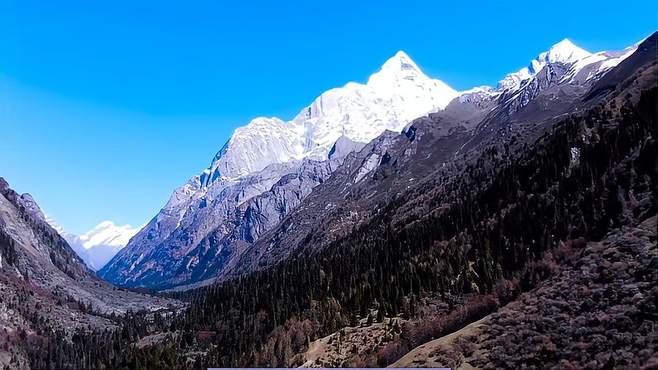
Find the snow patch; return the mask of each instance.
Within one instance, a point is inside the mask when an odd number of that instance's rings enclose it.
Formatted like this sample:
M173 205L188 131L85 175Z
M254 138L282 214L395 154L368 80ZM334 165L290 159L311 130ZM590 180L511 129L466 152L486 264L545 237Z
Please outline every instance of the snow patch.
M572 147L570 150L570 163L571 167L577 166L579 162L580 156L580 149L576 147Z
M358 183L360 181L369 173L376 168L380 161L381 156L377 154L371 154L359 169L355 177L354 183Z

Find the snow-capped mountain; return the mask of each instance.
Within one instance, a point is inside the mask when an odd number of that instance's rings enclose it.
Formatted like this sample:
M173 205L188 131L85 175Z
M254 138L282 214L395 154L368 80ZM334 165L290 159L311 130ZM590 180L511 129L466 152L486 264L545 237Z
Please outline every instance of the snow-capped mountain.
M400 132L408 122L415 118L444 108L458 93L443 82L427 77L407 54L399 51L363 84L351 82L342 87L324 92L290 121L274 118L257 118L237 130L213 159L210 167L176 190L162 210L99 274L119 284L138 286L158 280L170 285L169 277L178 275L177 283L191 279L193 275L203 276L222 267L217 261L228 264L233 255L229 250L240 250L228 245L217 247L218 240L231 239L221 243L253 242L259 234L272 227L314 187L326 179L349 152L360 148L386 130ZM212 245L209 249L205 237L213 234Z
M443 82L427 77L407 54L399 51L383 65L379 71L371 76L366 84L351 82L342 87L329 90L323 93L289 122L276 118L256 118L245 126L237 129L229 141L217 154L207 172L203 175L204 185L208 185L221 177L232 179L259 171L274 163L282 163L305 158L324 160L332 146L341 135L355 142L367 143L385 130L400 131L407 122L419 116L444 108L458 93Z
M503 91L518 90L528 81L537 75L547 66L561 64L569 67L563 77L563 80L571 79L569 82L584 82L595 77L599 77L603 73L617 65L636 50L637 44L627 48L622 51L604 51L593 54L577 46L567 39L564 39L551 47L548 51L541 53L525 67L516 72L508 74L504 79L500 81L495 91Z
M497 99L506 107L503 111L508 115L518 110L528 104L541 91L551 86L561 85L563 90L580 90L588 87L590 82L598 79L633 53L637 49L637 44L620 51L604 51L593 54L577 46L568 39L564 39L536 57L525 67L505 76L496 87L482 86L461 92L458 99L460 103L474 103L485 102Z
M96 271L100 269L124 247L127 245L130 238L136 234L141 228L134 228L129 225L118 226L111 221L103 221L84 234L79 236L62 230L57 224L53 224L52 219L48 219L49 223L62 235L72 248L92 270Z
M532 60L529 66L504 78L495 88L485 86L458 93L441 81L428 78L405 52L398 52L363 84L350 82L344 86L324 92L290 121L274 118L257 118L237 130L213 159L209 167L176 190L162 210L100 271L99 275L119 285L165 288L210 279L236 264L241 255L302 202L312 189L326 181L352 151L357 151L387 130L398 133L416 118L454 106L446 116L446 124L470 132L491 113L509 117L542 94L542 99L553 99L544 91L567 92L575 99L604 73L622 60L627 53L601 53L599 58L564 39ZM356 183L360 183L384 160L379 157L359 166ZM490 130L481 129L477 135L486 135ZM583 83L585 74L591 79ZM337 151L341 156L330 156Z
M562 79L570 83L577 82L585 82L598 77L610 69L616 66L632 54L637 48L637 44L620 51L606 51L594 53L587 56L574 62L569 70Z
M526 78L520 79L518 85L494 88L483 86L464 91L443 110L414 120L405 128L404 132L383 140L383 135L346 160L326 181L321 184L276 226L263 235L243 253L239 260L221 272L220 279L231 279L275 264L288 258L311 256L330 245L338 250L359 246L363 224L377 225L378 232L400 229L406 231L408 225L436 212L446 204L436 200L449 195L458 188L474 190L473 182L464 182L454 187L444 187L451 180L479 165L484 157L490 155L497 160L505 156L491 153L524 153L549 128L567 114L591 103L586 97L596 84L608 76L605 71L620 62L624 53L611 52L602 54L607 57L604 63L576 60L574 54L587 58L590 54L575 48L573 52L565 51L564 41L535 59L543 62ZM486 171L497 172L497 164L473 176L486 179ZM425 196L434 185L438 189L431 195ZM586 69L592 72L592 78L584 78ZM385 212L387 217L380 217L380 212ZM566 78L575 73L576 79ZM353 238L344 244L350 234Z
M509 74L499 82L499 89L507 90L508 89L516 89L520 87L522 83L538 73L548 64L559 63L570 64L587 57L591 54L587 51L575 45L569 39L565 39L551 47L548 51L540 53L536 58L532 60L528 66L521 69L517 72Z

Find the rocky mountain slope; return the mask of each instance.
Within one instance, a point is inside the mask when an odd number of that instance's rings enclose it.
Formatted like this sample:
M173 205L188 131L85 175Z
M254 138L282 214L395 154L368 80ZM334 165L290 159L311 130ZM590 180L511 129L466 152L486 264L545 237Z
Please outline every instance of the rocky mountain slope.
M658 334L653 328L657 319L658 281L656 273L656 216L640 224L614 230L601 241L588 243L579 254L562 263L558 270L535 290L524 294L516 301L484 319L447 337L435 340L414 349L394 363L391 367L430 367L449 366L453 368L623 368L650 369L658 366Z
M12 190L4 179L0 177L0 297L0 367L7 365L18 368L25 368L28 362L26 350L41 341L50 334L59 331L66 331L70 335L77 329L105 328L116 327L118 323L110 317L131 311L150 310L162 310L180 306L176 301L139 294L115 288L95 275L74 252L63 238L47 223L41 210L29 194L20 195Z

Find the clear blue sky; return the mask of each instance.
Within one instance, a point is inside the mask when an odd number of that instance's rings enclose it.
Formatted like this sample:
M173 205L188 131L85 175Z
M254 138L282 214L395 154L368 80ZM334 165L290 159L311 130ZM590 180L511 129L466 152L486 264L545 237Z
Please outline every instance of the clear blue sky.
M44 209L69 231L82 233L104 219L136 226L148 221L167 200L172 190L203 169L235 128L260 115L290 118L322 91L353 80L362 82L399 49L405 50L430 76L441 79L458 90L496 82L506 74L525 65L532 57L566 37L587 50L622 49L657 30L658 12L656 1L508 2L507 6L496 2L374 1L62 1L0 0L0 172L18 192L31 192Z

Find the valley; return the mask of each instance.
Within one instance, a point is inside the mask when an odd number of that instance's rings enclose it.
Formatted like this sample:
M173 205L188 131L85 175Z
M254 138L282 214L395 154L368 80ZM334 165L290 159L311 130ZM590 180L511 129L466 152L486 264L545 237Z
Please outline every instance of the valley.
M31 196L14 192L2 178L0 184L0 368L70 368L345 367L557 368L653 368L658 366L656 216L658 97L658 32L625 50L590 53L565 40L552 46L519 71L507 75L496 87L481 87L461 92L426 76L405 52L398 52L363 84L350 83L322 94L291 121L261 117L238 129L205 170L174 191L168 202L96 275L48 222Z

